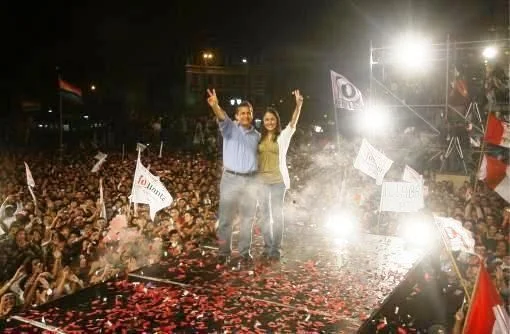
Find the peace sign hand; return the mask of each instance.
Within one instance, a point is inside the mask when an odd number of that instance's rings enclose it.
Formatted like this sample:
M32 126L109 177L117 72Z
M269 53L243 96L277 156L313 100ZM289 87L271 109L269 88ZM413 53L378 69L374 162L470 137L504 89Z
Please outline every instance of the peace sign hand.
M291 93L295 96L296 104L297 107L301 108L303 104L303 96L301 95L299 90L295 90Z
M208 96L207 101L211 108L213 108L217 107L219 103L218 104L218 99L216 95L215 89L212 89L212 91L209 89L207 89L207 92Z

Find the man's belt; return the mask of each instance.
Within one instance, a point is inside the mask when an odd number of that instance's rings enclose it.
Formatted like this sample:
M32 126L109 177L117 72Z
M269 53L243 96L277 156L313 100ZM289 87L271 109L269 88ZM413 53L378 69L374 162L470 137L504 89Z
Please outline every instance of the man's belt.
M252 172L242 173L229 170L225 169L224 171L227 173L234 175L248 177L257 175L256 174L256 172Z

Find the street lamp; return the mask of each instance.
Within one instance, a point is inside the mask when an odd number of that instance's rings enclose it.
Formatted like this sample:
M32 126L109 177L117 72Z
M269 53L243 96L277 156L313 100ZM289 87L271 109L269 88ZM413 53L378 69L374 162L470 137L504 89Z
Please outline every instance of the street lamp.
M497 54L497 50L495 47L491 46L488 46L490 47L486 47L483 51L482 54L485 59L491 59L495 58Z

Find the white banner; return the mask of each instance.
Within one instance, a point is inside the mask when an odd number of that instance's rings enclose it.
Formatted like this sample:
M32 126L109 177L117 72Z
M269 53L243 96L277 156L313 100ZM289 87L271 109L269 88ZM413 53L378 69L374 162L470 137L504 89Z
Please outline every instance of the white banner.
M435 220L446 242L446 246L448 247L450 251L462 251L474 254L475 241L473 237L471 232L463 227L462 223L452 218L441 217L435 216Z
M393 161L380 152L371 145L367 140L363 139L362 144L359 151L354 164L354 168L359 170L376 180L376 184L381 185L385 175L392 165Z
M407 165L406 165L403 173L402 180L406 182L415 183L423 183L423 179L422 175L421 175L412 168Z
M423 207L423 187L421 183L395 182L383 182L382 188L380 206L380 211L401 212L415 212L419 210Z
M359 110L363 108L363 102L362 95L359 89L352 84L347 78L333 71L330 71L331 77L333 96L334 105L336 110L340 109L355 110Z
M99 152L94 158L98 160L97 162L93 167L91 171L92 173L98 172L101 166L105 161L108 155L101 152Z
M171 205L173 198L165 187L161 182L158 177L150 173L148 169L144 167L139 159L138 159L134 178L132 191L130 199L136 205L137 203L148 204L150 208L151 219L154 220L156 212Z
M35 187L35 182L33 178L32 174L27 163L25 162L24 161L26 171L26 175L27 181L28 186L29 186L33 188Z

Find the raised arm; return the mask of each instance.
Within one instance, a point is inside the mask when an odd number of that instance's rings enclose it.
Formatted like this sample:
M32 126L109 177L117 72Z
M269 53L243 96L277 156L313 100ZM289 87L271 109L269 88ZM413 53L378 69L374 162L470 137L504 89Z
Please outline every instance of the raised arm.
M208 104L209 104L218 120L222 122L225 118L225 113L219 105L218 99L216 95L215 89L211 90L207 89L208 98L207 99Z
M303 96L301 95L299 90L296 90L291 93L295 96L296 104L290 123L291 128L295 128L299 119L300 114L303 103Z

